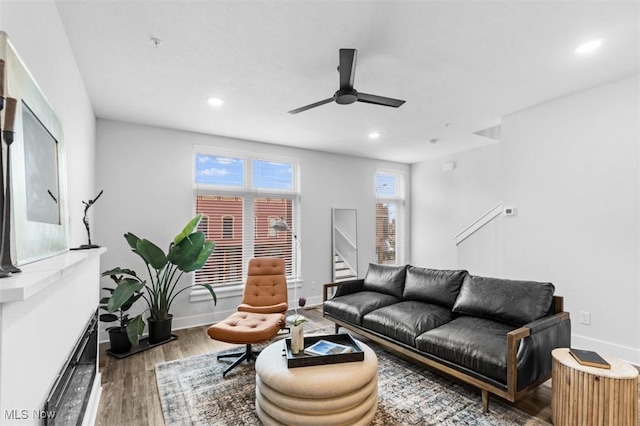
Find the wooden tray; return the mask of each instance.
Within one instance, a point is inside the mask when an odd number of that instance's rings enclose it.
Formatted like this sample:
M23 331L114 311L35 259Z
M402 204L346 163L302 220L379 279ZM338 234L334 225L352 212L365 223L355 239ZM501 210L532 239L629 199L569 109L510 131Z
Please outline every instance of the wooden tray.
M304 339L304 348L312 345L318 341L323 339L335 343L350 346L354 349L351 353L328 355L312 355L302 352L294 355L291 351L291 338L285 338L285 348L287 360L287 366L291 368L320 365L360 361L364 360L364 352L358 342L348 334L332 334L328 335L318 335L306 336Z

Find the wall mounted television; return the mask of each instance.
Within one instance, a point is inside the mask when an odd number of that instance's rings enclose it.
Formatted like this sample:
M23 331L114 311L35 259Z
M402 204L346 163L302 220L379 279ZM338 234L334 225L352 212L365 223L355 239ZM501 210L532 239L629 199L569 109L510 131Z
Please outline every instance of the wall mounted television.
M6 33L0 31L0 56L5 62L4 95L18 100L14 129L14 141L11 147L11 174L10 178L12 201L12 258L20 265L55 255L68 250L68 220L64 154L63 127L55 111L13 46ZM5 154L2 158L6 159L6 145L2 144Z

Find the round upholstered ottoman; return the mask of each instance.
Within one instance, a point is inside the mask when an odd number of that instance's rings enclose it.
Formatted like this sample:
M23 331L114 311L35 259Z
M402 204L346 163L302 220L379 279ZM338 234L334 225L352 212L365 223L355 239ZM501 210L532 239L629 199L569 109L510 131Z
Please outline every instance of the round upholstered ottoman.
M371 422L377 409L378 390L377 381L378 360L373 350L364 344L359 342L365 354L363 361L292 368L288 368L284 348L284 340L270 345L261 352L255 363L256 377L256 409L258 417L266 425L366 425Z

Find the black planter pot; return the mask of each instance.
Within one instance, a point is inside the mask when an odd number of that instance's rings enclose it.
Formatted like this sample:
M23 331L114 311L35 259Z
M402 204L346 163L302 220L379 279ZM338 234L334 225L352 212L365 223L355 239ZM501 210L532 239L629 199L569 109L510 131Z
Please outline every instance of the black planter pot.
M119 326L118 328L109 329L110 347L111 352L118 354L122 354L130 351L132 347L127 334L126 329L122 330Z
M149 318L148 319L149 339L149 343L152 344L160 343L168 340L171 338L172 322L172 315L169 315L169 318L162 320L156 320Z

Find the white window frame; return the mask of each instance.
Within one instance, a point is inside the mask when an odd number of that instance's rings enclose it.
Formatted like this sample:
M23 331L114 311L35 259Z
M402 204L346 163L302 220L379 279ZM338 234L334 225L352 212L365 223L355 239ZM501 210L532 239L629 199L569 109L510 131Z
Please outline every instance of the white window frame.
M378 203L395 203L397 207L396 229L395 264L402 265L406 263L407 255L407 245L408 241L406 233L407 226L406 201L406 183L407 179L405 174L396 170L382 169L377 169L374 176L375 200L375 209ZM377 185L377 175L383 175L394 176L396 181L394 194L384 194Z
M220 297L230 297L241 294L246 279L248 262L254 251L253 245L256 235L255 200L261 198L287 198L292 200L293 222L288 224L297 238L301 239L300 212L301 180L300 175L300 160L296 158L258 154L250 152L228 150L211 147L195 146L193 154L193 165L192 181L194 186L193 203L194 213L196 196L209 195L232 196L242 198L244 203L242 223L244 228L237 231L235 220L233 232L242 232L243 239L242 270L242 280L215 287L216 294ZM243 187L197 183L195 161L197 154L235 158L243 160ZM292 164L292 189L262 189L253 187L253 160ZM299 282L301 274L301 247L292 236L292 257L291 274L287 276L287 281L291 283L296 282L293 276L293 271L297 272ZM191 301L210 300L210 295L206 289L198 289L191 292ZM246 232L251 234L245 238ZM192 278L195 282L195 273Z

